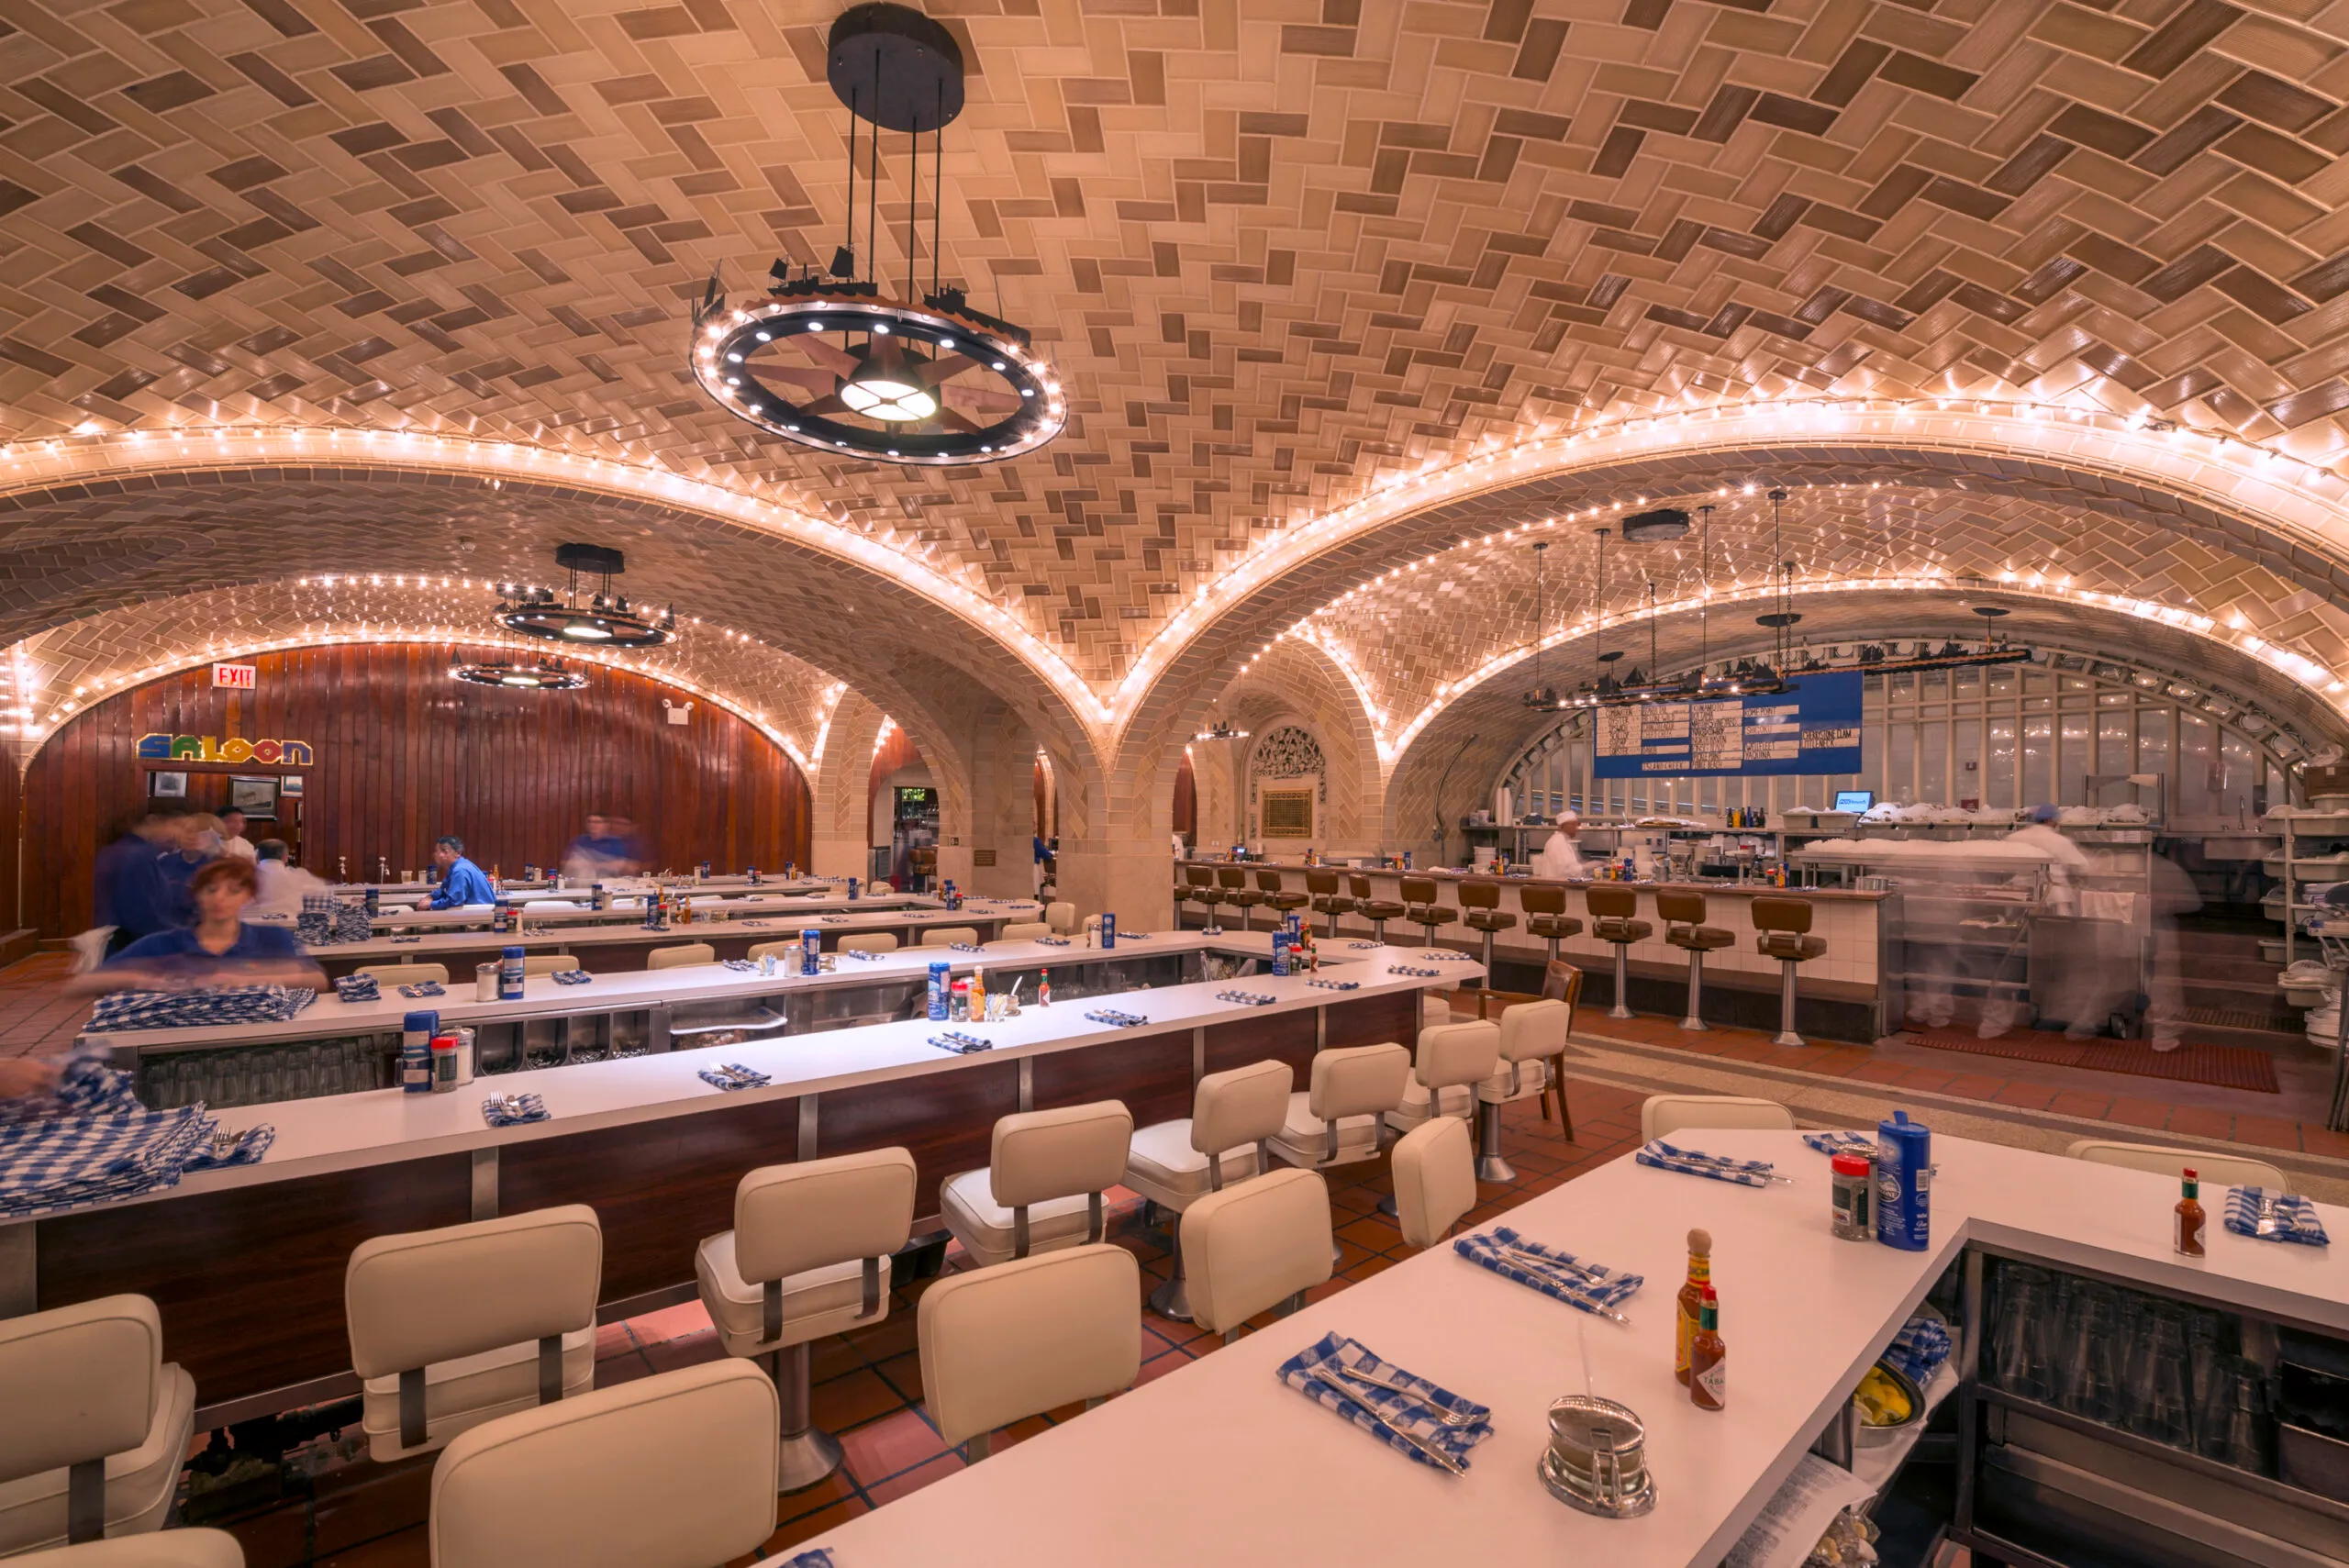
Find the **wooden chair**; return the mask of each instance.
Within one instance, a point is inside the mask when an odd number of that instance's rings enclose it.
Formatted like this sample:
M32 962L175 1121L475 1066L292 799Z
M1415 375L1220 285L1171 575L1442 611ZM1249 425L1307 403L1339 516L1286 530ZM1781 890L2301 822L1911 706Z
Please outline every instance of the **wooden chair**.
M1574 1012L1577 1008L1583 983L1583 973L1577 966L1558 959L1547 962L1542 993L1543 998L1565 1001L1569 1009L1568 1032L1570 1036L1574 1026ZM1545 1087L1540 1100L1542 1118L1550 1120L1550 1096L1555 1095L1559 1121L1569 1141L1575 1136L1564 1087L1564 1058L1562 1054L1550 1062L1549 1084Z

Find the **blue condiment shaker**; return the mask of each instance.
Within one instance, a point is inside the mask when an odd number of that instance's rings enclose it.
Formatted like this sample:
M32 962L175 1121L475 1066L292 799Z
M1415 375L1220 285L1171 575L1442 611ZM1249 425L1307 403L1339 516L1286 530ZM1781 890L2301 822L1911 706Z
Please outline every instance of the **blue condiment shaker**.
M819 931L812 928L804 929L802 933L802 950L801 974L806 975L815 975L820 971L819 958L821 936Z
M930 1021L948 1021L951 1008L951 962L943 960L931 961L928 967L927 1015Z
M847 882L848 888L847 896L849 900L855 901L860 898L859 879L852 875Z
M1105 950L1113 949L1116 941L1117 927L1115 914L1105 911L1100 917L1099 932L1101 947Z
M1286 977L1291 972L1291 934L1286 929L1275 931L1272 936L1272 973L1277 977Z
M1876 1167L1877 1189L1876 1239L1884 1244L1903 1250L1922 1251L1930 1245L1931 1131L1921 1124L1910 1121L1907 1112L1896 1110L1891 1119L1879 1123Z
M526 970L523 947L508 946L502 949L498 971L499 1000L523 1000Z

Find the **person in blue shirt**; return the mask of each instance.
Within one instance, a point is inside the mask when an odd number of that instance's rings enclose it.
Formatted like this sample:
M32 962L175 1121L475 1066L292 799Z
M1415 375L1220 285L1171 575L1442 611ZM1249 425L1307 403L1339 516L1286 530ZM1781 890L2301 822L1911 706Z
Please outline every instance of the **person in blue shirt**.
M95 971L75 977L66 984L67 995L83 995L119 990L185 990L236 985L274 984L323 989L327 983L321 969L305 954L290 930L244 922L242 915L258 892L252 863L227 856L198 869L191 884L196 909L196 923L141 937Z
M496 899L486 874L464 854L462 840L451 834L438 838L433 853L434 863L444 872L442 881L432 895L429 907L441 909L469 905L490 905Z
M95 870L94 925L117 928L108 944L109 953L122 951L140 938L186 926L194 912L188 884L195 869L184 854L189 839L187 813L174 806L153 808L118 840L100 852Z

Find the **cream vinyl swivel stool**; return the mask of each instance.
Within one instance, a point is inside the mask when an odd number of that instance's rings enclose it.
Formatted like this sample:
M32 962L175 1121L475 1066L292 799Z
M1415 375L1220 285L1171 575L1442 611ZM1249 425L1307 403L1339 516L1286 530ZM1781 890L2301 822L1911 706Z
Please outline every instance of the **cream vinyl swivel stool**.
M1053 901L1044 906L1044 917L1053 934L1064 936L1073 934L1076 928L1076 909L1074 902Z
M212 1529L177 1529L51 1548L13 1559L22 1568L246 1568L246 1559L236 1537L225 1531Z
M1291 1094L1285 1126L1267 1144L1271 1151L1291 1165L1314 1170L1377 1159L1382 1146L1382 1117L1399 1106L1411 1072L1412 1057L1400 1044L1391 1043L1326 1049L1313 1056L1308 1090Z
M1387 1127L1408 1133L1431 1119L1458 1118L1464 1122L1475 1110L1476 1085L1493 1077L1497 1063L1501 1034L1499 1025L1486 1019L1426 1028L1420 1032L1411 1081L1406 1084L1402 1104L1383 1118ZM1380 1203L1378 1211L1391 1218L1397 1216L1397 1199L1391 1195Z
M1593 919L1593 936L1614 946L1613 996L1608 1018L1627 1020L1634 1016L1628 1005L1628 947L1653 935L1653 924L1638 918L1638 894L1631 886L1596 883L1586 889L1586 902Z
M1204 1075L1196 1085L1194 1117L1144 1127L1133 1135L1122 1184L1177 1217L1198 1199L1232 1183L1264 1173L1267 1168L1266 1145L1283 1129L1293 1084L1292 1068L1275 1060ZM1174 1321L1191 1321L1178 1220L1174 1229L1174 1272L1148 1298L1152 1310Z
M1442 1244L1460 1218L1475 1206L1476 1191L1468 1133L1464 1123L1446 1117L1420 1126L1396 1144L1392 1157L1398 1227L1407 1244L1422 1250Z
M776 1395L768 1379L742 1361L719 1361L655 1374L477 1426L451 1442L432 1469L428 1534L432 1568L706 1568L752 1553L774 1532L776 1515Z
M734 1229L703 1240L694 1260L700 1296L729 1356L765 1359L780 1404L779 1451L774 1479L778 1491L798 1491L825 1479L842 1462L840 1444L809 1418L811 1341L881 1320L888 1311L891 1258L909 1239L916 1184L915 1159L903 1148L886 1149L753 1169L737 1185Z
M1823 939L1809 935L1815 907L1809 899L1755 897L1751 904L1751 921L1757 929L1756 949L1763 955L1779 960L1782 965L1781 1030L1772 1043L1780 1046L1803 1046L1806 1042L1796 1029L1798 965L1824 954L1827 944Z
M2294 1184L2281 1169L2266 1161L2203 1151L2087 1138L2071 1142L2065 1151L2066 1157L2095 1163L2121 1166L2175 1178L2186 1168L2193 1167L2202 1182L2222 1186L2256 1185L2280 1192L2292 1192Z
M958 942L976 946L979 941L979 933L974 927L960 926L956 927L934 927L924 929L920 936L920 946L924 948L950 947Z
M384 1462L442 1447L462 1431L506 1414L577 1396L593 1387L596 1318L602 1260L600 1222L593 1207L574 1204L431 1230L373 1238L353 1250L345 1274L346 1316L354 1370L362 1381L362 1421L373 1460Z
M1665 941L1687 953L1689 964L1686 1015L1678 1027L1687 1031L1709 1031L1701 1016L1704 954L1732 946L1735 939L1731 930L1706 926L1707 902L1704 894L1660 888L1655 895L1656 912L1665 922Z
M1139 1372L1141 1327L1137 1299L1141 1271L1133 1255L1122 1247L1102 1243L1057 1251L940 1279L924 1291L917 1312L919 1362L930 1417L946 1443L963 1445L970 1462L986 1458L995 1429L1082 1399L1088 1409L1132 1384Z
M1289 1168L1203 1196L1181 1216L1181 1245L1189 1268L1189 1291L1195 1323L1232 1342L1248 1318L1276 1307L1284 1317L1302 1307L1306 1291L1332 1278L1335 1250L1326 1181L1316 1172Z
M0 1320L0 1555L159 1530L170 1508L192 1432L196 1390L187 1372L161 1359L161 1333L156 1304L143 1296L126 1294Z
M651 950L647 955L646 969L651 971L716 963L717 956L714 947L707 942L688 942Z
M1643 1141L1670 1137L1685 1129L1736 1129L1792 1130L1796 1124L1792 1112L1779 1102L1747 1096L1665 1094L1649 1096L1642 1105L1641 1133Z
M1501 1107L1507 1104L1543 1095L1555 1064L1564 1055L1573 1009L1564 1001L1543 1000L1512 1006L1504 1009L1499 1019L1498 1066L1492 1076L1475 1085L1479 1119L1477 1180L1503 1184L1516 1181L1517 1173L1501 1153Z
M994 1124L989 1166L948 1177L941 1185L941 1208L947 1228L977 1268L996 1265L1041 1252L1104 1241L1106 1232L1104 1192L1122 1180L1134 1131L1130 1111L1115 1100L1003 1117Z

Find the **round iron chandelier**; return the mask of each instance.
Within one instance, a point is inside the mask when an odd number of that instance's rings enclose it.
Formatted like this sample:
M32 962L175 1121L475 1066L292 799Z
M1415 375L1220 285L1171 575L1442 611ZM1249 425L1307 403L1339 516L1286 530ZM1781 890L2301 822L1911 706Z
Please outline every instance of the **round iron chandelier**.
M586 674L555 659L485 661L453 662L449 671L453 679L474 684L512 689L555 691L577 689L586 685Z
M620 648L650 647L665 642L676 628L674 608L668 609L658 618L634 608L625 595L615 592L611 580L626 571L623 552L603 547L575 543L558 546L555 560L570 575L569 589L561 596L550 588L525 589L501 600L495 614L500 623L517 633L560 641ZM601 578L601 587L581 601L581 574Z
M706 393L735 416L776 436L817 450L909 465L956 466L1000 462L1038 449L1060 434L1067 407L1057 373L1032 349L1029 331L969 306L962 290L939 282L943 130L963 107L963 58L951 32L928 17L897 4L858 5L835 20L829 41L828 80L850 113L848 227L826 274L776 261L767 297L729 307L714 278L696 314L690 368ZM903 295L893 298L880 272L877 204L881 133L885 129L907 135L908 184ZM921 137L931 137L931 288L918 289ZM858 122L866 123L866 233L863 266L855 246Z

